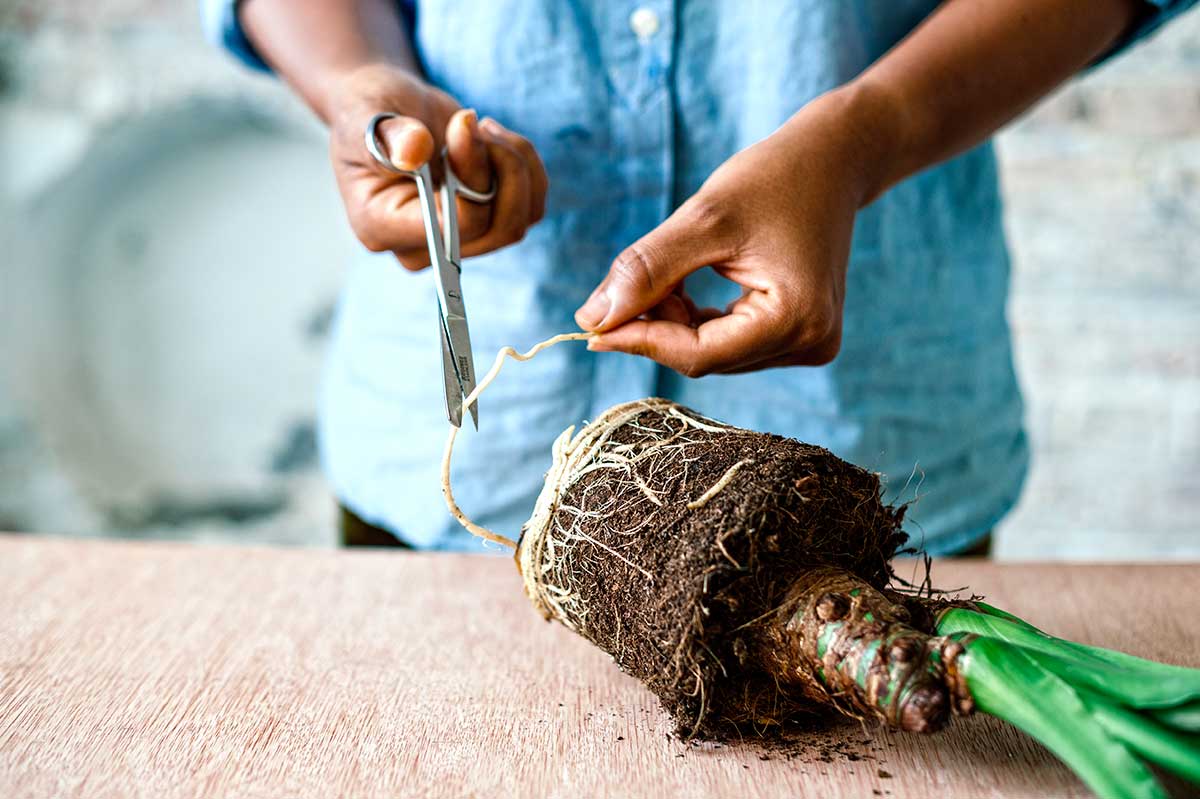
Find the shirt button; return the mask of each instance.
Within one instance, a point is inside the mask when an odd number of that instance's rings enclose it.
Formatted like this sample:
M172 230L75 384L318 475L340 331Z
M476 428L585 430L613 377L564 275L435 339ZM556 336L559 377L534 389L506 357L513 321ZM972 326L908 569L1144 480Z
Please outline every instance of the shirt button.
M637 37L643 40L651 38L658 32L660 25L659 15L651 9L643 7L635 10L630 17L630 27Z

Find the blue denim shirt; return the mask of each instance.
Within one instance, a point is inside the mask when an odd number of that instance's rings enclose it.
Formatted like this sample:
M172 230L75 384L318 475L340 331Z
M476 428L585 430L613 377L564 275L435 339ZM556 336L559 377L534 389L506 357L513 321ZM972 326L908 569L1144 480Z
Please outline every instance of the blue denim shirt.
M689 380L644 359L618 354L590 354L582 344L559 345L526 364L512 364L481 400L481 433L463 430L452 479L461 506L480 523L514 536L531 511L557 434L616 403L650 395L667 396L717 419L818 444L883 475L890 500L910 502L907 527L930 554L954 552L986 534L1016 502L1030 460L1005 313L1009 274L994 153L986 144L898 185L858 214L849 264L842 351L831 365ZM851 79L900 40L937 6L936 0L789 0L766 4L609 0L431 0L404 8L425 74L457 99L528 137L537 146L552 179L546 218L517 246L466 261L463 282L480 367L503 345L525 346L575 328L572 316L622 249L657 225L729 156L770 134L805 102ZM390 257L365 254L351 268L339 306L318 415L324 465L339 498L363 518L395 531L414 546L474 550L480 545L447 514L439 491L439 462L446 433L432 275L405 273ZM205 0L206 30L251 65L265 68L236 24L235 0ZM723 306L737 290L706 270L687 281L699 304ZM1196 1L1155 0L1122 47Z

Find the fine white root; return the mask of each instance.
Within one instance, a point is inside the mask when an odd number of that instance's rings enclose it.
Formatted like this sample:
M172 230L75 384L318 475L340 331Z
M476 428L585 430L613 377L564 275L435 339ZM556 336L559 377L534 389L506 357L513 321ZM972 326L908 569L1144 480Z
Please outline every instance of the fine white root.
M614 406L581 430L567 429L555 443L553 460L532 516L523 528L517 557L528 597L545 617L557 619L570 629L581 630L586 626L588 611L574 587L577 579L589 573L591 562L574 551L580 542L624 561L652 584L655 578L653 571L633 562L616 544L599 546L580 523L597 517L638 519L630 529L612 530L614 541L635 536L643 527L656 522L658 512L668 511L662 498L686 476L689 465L700 457L691 448L707 438L703 434L731 429L682 409L668 400L651 398ZM587 475L606 470L612 476L601 483L585 484L571 504L563 503L563 497ZM702 498L705 504L731 483L742 463L730 469ZM623 427L633 438L622 443L614 442L611 437ZM634 493L610 490L623 482L637 489ZM602 499L591 491L597 484L609 487ZM640 514L627 512L641 503Z
M518 550L517 559L527 594L541 613L579 631L587 624L588 610L575 588L576 580L590 572L590 561L570 554L582 542L589 550L622 560L652 584L655 574L631 559L620 542L623 537L631 539L655 519L656 512L667 512L663 499L687 477L689 467L703 456L693 449L711 434L734 429L684 409L667 400L651 398L614 406L578 432L570 426L554 441L552 462L530 518L517 541L473 522L455 502L450 481L450 466L458 428L450 427L441 466L441 484L446 505L456 520L477 537ZM498 375L506 358L526 362L543 350L560 342L589 339L590 333L573 333L554 336L519 354L512 346L501 349L490 369L463 403L464 414ZM585 532L585 521L600 518L631 518L628 529L613 529L612 543L601 543ZM688 511L700 509L726 488L749 461L742 461L729 468L715 484L687 506ZM583 484L573 502L565 505L562 498L585 477L601 470L613 476L611 480ZM622 482L637 488L634 493L607 490L601 494L593 491L598 485L614 486ZM613 435L627 425L626 441L612 440Z
M719 480L703 494L698 498L688 503L686 507L690 510L694 510L702 508L714 497L722 491L732 480L740 468L750 462L749 460L742 460L731 466Z
M453 497L450 480L450 467L454 443L459 428L451 425L445 448L441 466L441 488L448 508L456 520L469 531L480 538L515 549L517 545L516 541L473 522L460 508ZM477 384L474 390L464 399L462 408L463 416L501 371L506 356L517 361L527 361L548 347L567 341L584 340L593 336L593 333L569 333L557 335L536 344L523 354L508 345L498 352L491 368Z

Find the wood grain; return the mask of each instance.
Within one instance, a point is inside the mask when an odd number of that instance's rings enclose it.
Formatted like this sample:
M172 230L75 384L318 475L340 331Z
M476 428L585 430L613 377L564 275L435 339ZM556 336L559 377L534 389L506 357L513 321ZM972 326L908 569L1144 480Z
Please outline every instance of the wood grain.
M592 796L1032 797L1089 795L1070 773L1030 739L988 719L970 719L941 735L922 737L845 725L816 737L854 751L862 760L786 758L748 746L688 746L668 737L670 725L648 693L584 641L534 615L508 558L403 553L206 548L179 545L65 541L0 536L0 797L225 797ZM934 577L943 587L965 585L1057 634L1186 665L1200 666L1200 623L1195 596L1200 566L1022 566L946 561L935 565Z

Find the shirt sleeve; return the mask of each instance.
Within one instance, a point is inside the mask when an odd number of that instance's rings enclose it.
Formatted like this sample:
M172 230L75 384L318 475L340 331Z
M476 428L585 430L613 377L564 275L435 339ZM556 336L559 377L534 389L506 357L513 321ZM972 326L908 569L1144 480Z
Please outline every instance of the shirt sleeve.
M211 43L224 48L243 63L253 69L264 72L271 72L270 68L257 52L242 29L237 12L240 0L200 0L201 23L205 36Z
M1098 65L1125 51L1129 47L1148 37L1174 18L1196 5L1197 0L1141 0L1142 9L1134 23L1126 33L1104 54L1092 66Z
M272 72L271 68L258 53L243 30L237 13L241 0L199 0L200 4L201 24L205 37L210 43L224 48L244 64L253 69L263 72ZM411 31L415 30L416 18L415 0L399 0L397 6L406 30Z

